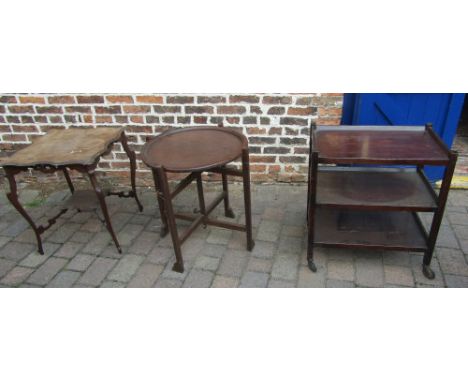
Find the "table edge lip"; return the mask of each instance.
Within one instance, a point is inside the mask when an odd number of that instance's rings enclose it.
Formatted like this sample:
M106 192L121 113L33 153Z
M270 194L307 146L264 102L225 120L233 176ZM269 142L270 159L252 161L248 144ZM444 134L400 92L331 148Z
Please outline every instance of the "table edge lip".
M50 167L79 166L88 166L94 164L107 150L110 145L120 140L124 132L124 128L120 127L111 128L119 132L118 136L112 138L106 141L103 146L91 160L87 161L73 161L49 162L40 162L36 161L32 162L19 164L18 162L10 162L6 161L11 157L0 158L0 167L28 168L35 167L44 167L42 166ZM22 150L26 149L31 146L34 142L29 145L16 151L13 155ZM79 130L91 130L88 128L83 128ZM47 137L47 133L43 135L41 137ZM94 129L100 129L99 127Z
M167 131L160 134L144 144L141 150L140 154L142 162L151 169L162 168L166 171L176 173L180 173L196 171L196 172L205 171L225 165L241 157L242 151L232 158L204 166L187 168L172 168L161 164L159 165L152 165L147 162L147 149L159 138L189 131L204 130L212 130L221 131L233 135L240 140L242 146L242 150L248 149L248 140L246 136L239 132L230 128L217 126L208 126L201 126L177 129Z

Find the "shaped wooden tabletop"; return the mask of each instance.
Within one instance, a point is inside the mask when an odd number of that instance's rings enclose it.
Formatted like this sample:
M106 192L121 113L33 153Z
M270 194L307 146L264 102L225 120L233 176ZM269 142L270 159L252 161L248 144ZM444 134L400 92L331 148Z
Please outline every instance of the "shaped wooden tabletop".
M0 158L0 166L30 167L41 165L61 166L66 165L90 165L94 163L98 157L106 152L110 144L119 140L123 130L122 128L98 128L94 129L86 128L72 128L63 130L51 130L45 135L35 140L31 145L19 150L9 157Z

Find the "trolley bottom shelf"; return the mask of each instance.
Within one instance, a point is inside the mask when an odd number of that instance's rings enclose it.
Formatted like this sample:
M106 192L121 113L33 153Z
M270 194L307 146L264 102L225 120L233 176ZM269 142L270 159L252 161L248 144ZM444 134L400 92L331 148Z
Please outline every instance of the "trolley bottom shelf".
M427 251L427 235L418 218L414 213L406 211L373 211L351 210L319 207L316 209L314 242L309 244L315 245L339 247L350 247L376 249Z

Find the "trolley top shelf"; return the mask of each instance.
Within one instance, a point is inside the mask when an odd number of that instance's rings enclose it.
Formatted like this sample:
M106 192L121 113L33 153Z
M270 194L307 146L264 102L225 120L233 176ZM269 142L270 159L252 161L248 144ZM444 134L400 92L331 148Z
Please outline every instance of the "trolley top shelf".
M422 165L447 165L450 159L451 152L434 132L430 126L395 126L391 127L375 126L317 126L311 131L312 147L312 152L318 152L319 163L360 164L365 163L369 164Z

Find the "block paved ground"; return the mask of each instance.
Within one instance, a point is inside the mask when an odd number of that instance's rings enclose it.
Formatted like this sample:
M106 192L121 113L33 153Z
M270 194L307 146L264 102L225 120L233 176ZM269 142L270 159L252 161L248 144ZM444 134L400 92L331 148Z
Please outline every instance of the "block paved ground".
M245 251L245 234L214 228L199 228L183 246L186 270L184 275L171 271L174 258L170 236L161 239L159 235L160 221L154 190L140 189L141 198L145 209L143 213L138 213L134 199L108 198L113 224L123 248L122 255L117 252L106 230L94 213L69 211L45 235L45 256L38 255L32 230L6 199L4 191L0 192L0 287L468 287L468 191L452 190L437 245L437 250L432 263L436 276L435 280L427 280L421 273L422 255L418 253L328 249L316 249L317 274L310 272L306 265L306 239L305 220L307 187L303 185L280 184L276 185L252 185L252 200L255 247L252 252ZM67 190L56 191L43 201L38 191L23 189L21 196L33 217L43 223L58 211L60 203L69 195ZM196 205L196 193L193 188L178 196L176 204L178 210L191 212ZM240 184L231 184L232 205L238 221L243 221L242 188ZM216 184L209 184L206 194L208 201L220 187ZM219 207L213 214L221 217L223 208ZM428 221L429 216L424 215L423 220Z

